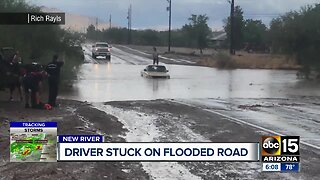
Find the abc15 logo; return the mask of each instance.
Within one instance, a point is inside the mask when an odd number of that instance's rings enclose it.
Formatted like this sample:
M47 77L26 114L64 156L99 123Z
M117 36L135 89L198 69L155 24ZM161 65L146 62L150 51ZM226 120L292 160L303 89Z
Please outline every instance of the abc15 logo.
M290 155L299 155L300 143L299 145L300 139L300 137L298 136L262 136L262 146L261 144L262 151L261 149L262 156L271 156Z

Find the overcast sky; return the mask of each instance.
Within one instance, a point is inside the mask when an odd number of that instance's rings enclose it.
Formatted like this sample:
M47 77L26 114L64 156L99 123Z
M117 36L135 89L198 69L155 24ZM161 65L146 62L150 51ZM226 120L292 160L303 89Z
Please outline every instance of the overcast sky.
M127 26L127 13L129 5L132 4L133 9L132 26L134 28L142 29L149 28L161 30L167 29L168 25L168 12L165 10L168 5L167 0L27 0L30 2L37 5L46 6L52 8L57 8L65 12L94 17L98 17L103 20L108 21L110 13L112 16L112 22L120 26ZM223 28L223 21L230 13L230 5L227 0L172 0L172 26L175 28L179 28L186 24L188 18L192 14L206 14L209 18L209 26L212 28L218 30ZM245 18L260 19L268 25L271 19L291 10L299 10L301 6L312 4L319 3L319 0L235 0L236 4L241 6L244 11Z

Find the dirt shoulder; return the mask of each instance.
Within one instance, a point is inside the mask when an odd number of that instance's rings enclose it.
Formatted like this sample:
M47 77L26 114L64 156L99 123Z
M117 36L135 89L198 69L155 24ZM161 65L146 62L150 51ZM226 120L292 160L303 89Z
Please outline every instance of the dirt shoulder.
M58 122L58 134L100 134L104 135L107 142L124 142L125 133L131 128L130 134L152 137L154 142L202 142L206 141L219 142L258 142L263 133L257 129L233 122L228 120L222 116L205 111L201 108L193 107L165 100L112 102L104 103L108 106L110 111L101 111L97 109L91 103L66 100L59 100L60 107L50 111L43 110L25 109L21 103L17 102L9 102L0 98L0 179L93 179L142 179L151 179L158 176L165 178L172 177L169 174L179 167L185 167L189 173L207 179L304 179L314 179L319 176L318 167L319 158L318 153L312 151L306 147L302 147L301 152L303 156L301 173L293 176L288 174L266 173L261 173L261 163L201 162L158 163L118 162L83 162L71 163L67 162L51 163L9 163L9 121L54 121ZM187 176L179 169L178 173L174 177L183 177ZM165 167L164 171L159 172L167 172L159 175L158 171ZM122 124L123 120L127 123ZM133 126L128 128L124 126Z
M71 163L67 162L51 163L9 163L9 122L14 121L53 121L58 122L58 134L100 134L104 135L107 142L121 142L126 141L121 137L126 131L121 123L114 117L96 109L88 103L68 100L59 100L60 107L49 111L45 110L28 109L24 108L23 104L17 101L9 102L4 99L0 95L0 179L92 179L93 176L97 179L148 179L147 175L142 169L140 163L128 163L114 162L110 163L104 162L86 162ZM128 169L131 173L126 173Z
M213 54L197 62L198 65L226 69L268 69L291 70L297 70L301 68L293 57L283 55L267 54L260 54L250 53L239 51L236 55L230 56L226 51L221 51Z

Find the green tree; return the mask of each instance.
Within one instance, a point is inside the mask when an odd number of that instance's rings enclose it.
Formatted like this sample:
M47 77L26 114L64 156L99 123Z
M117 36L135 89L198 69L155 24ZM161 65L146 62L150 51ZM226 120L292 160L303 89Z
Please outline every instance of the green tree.
M52 55L57 53L66 60L66 67L70 67L70 69L74 69L83 62L79 59L75 58L75 52L71 50L72 43L76 41L76 36L72 33L62 29L58 26L48 25L0 25L0 34L3 34L0 37L0 44L2 48L7 46L12 47L20 51L22 58L25 63L29 63L35 59L38 63L45 64L52 59ZM2 0L0 3L0 12L33 12L37 13L41 12L41 8L36 6L29 5L26 1L22 0ZM70 77L75 72L67 71L63 71L62 73L64 77Z
M245 22L245 24L243 32L244 41L250 49L254 50L256 49L257 51L260 47L260 49L266 46L267 31L267 27L263 24L261 20L257 20L247 19Z
M237 49L238 50L243 48L244 43L243 30L244 32L245 23L243 15L243 11L241 7L240 6L236 6L234 12L234 41L235 49ZM227 34L227 39L230 44L231 34L231 19L229 16L225 21L224 19L225 26L224 24L224 29Z
M268 33L266 25L263 24L261 20L246 19L248 20L245 21L245 26L243 30L243 40L245 45L245 49L248 51L252 51L250 50L264 52L269 52L269 43L271 43L267 41Z
M91 24L91 25L88 26L87 31L87 37L91 39L92 38L94 37L96 32L95 27L95 26Z
M202 52L202 50L208 46L208 36L210 35L211 31L207 23L209 19L207 15L196 15L192 14L190 18L188 18L189 22L189 24L184 25L182 29L182 30L186 32L187 36L188 36L189 44L190 45L196 44L196 45L200 50L201 54Z
M269 36L272 42L271 43L271 48L273 53L283 53L283 47L285 46L284 43L285 42L283 34L282 34L284 30L283 29L282 22L281 18L276 18L272 20L270 24Z
M104 40L110 43L124 44L127 43L128 37L128 30L125 28L110 28L112 29L108 29L101 32ZM136 33L134 32L136 31L132 30L132 34ZM133 37L135 37L134 34Z
M308 69L311 67L318 69L320 71L320 31L320 4L315 4L317 5L304 7L299 11L293 11L273 20L270 26L270 34L272 41L272 48L278 52L293 55L297 58L299 64L305 67L304 69Z

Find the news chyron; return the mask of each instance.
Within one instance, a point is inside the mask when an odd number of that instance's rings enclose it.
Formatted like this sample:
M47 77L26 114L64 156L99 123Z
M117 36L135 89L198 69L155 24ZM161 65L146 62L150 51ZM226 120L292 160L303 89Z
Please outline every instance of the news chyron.
M262 171L271 172L299 172L300 170L300 150L299 152L300 146L300 137L298 136L262 136L261 149L261 155L262 155L261 159L263 163Z

